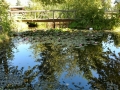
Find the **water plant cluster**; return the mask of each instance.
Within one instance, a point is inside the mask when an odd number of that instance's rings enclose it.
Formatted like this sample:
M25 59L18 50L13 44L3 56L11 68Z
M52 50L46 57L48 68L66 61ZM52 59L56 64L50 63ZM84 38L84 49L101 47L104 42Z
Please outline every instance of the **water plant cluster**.
M88 89L93 90L101 88L104 90L109 89L116 89L120 88L119 85L119 62L120 58L119 57L120 54L118 52L117 56L115 52L110 50L110 48L103 52L103 48L106 48L106 46L102 47L102 42L106 42L110 44L115 42L114 41L111 33L107 34L102 33L104 32L89 31L67 30L62 30L58 29L54 30L51 29L46 31L42 30L36 31L30 31L19 33L15 33L11 36L12 44L13 42L15 46L20 46L18 45L25 43L25 44L29 44L31 43L30 49L32 49L32 53L34 56L35 62L39 63L31 68L30 65L26 71L24 67L19 69L17 68L20 66L13 66L9 63L9 59L11 60L10 58L13 53L11 50L13 45L11 44L6 44L1 46L0 51L1 62L0 65L2 73L0 78L3 78L2 83L1 83L3 87L0 87L1 89L3 88L7 90L8 89L19 89L24 90L31 89L29 90L47 89L49 88L53 90L74 90L76 89L81 90L85 90L87 86L91 88ZM88 84L84 86L80 83L84 82L80 79L76 80L79 82L73 81L71 79L72 82L65 81L65 78L72 77L76 74L81 75L86 79L88 80ZM63 72L67 73L60 82L59 78ZM98 77L94 77L93 70L94 70L99 74ZM12 83L12 76L15 77L16 81ZM18 84L17 80L21 81ZM103 40L105 36L106 40ZM75 88L70 88L72 86Z
M57 89L60 90L73 90L71 89L70 89L66 86L68 85L62 85L58 82L56 81L52 82L48 82L40 80L40 79L36 81L34 81L36 77L40 77L41 77L41 73L38 72L40 71L36 71L34 70L38 68L38 65L37 65L32 68L28 67L28 70L24 71L24 67L22 67L19 71L18 66L14 67L14 66L9 67L7 75L4 71L4 67L3 65L5 64L0 64L0 71L1 69L0 74L1 72L0 77L0 81L1 79L0 85L0 89L2 90L6 89L4 90L18 90L19 87L19 90L40 90L40 89L42 90L49 89L47 88L53 85L53 87L51 87L55 90Z
M13 34L13 36L19 36L18 40L19 38L21 41L21 38L23 38L22 40L25 41L23 40L28 41L30 41L34 43L34 42L38 42L38 41L42 43L40 44L49 43L47 44L52 43L56 45L61 45L65 46L63 45L70 47L80 48L86 46L90 44L94 45L98 45L100 43L98 42L101 37L103 36L103 33L101 32L92 31L88 32L90 31L84 32L86 31L72 30L66 30L66 31L59 29L53 30L55 29L50 29L52 30L45 30L47 31L42 30L34 31L36 32L30 31L23 32L19 34Z

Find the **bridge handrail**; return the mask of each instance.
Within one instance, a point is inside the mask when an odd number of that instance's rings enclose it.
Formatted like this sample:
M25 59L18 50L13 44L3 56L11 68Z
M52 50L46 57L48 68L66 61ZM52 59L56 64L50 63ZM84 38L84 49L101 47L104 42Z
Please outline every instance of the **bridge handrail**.
M70 22L75 20L76 14L76 10L28 10L30 11L26 10L12 11L9 10L8 12L9 12L10 19L11 17L14 21L15 20L19 22L19 21L26 22L53 22L53 26L55 29L55 22Z
M16 11L9 11L11 10L7 11L11 13L13 12L13 13L17 12L15 13L20 12L27 12L25 13L30 12L77 12L74 10L28 10L30 11L26 10L22 10Z
M9 11L9 15L13 17L14 16L18 16L20 18L19 16L21 15L21 20L24 16L25 19L27 16L27 20L28 19L32 17L32 19L46 19L47 17L47 19L51 18L56 19L54 18L59 19L63 19L68 18L73 19L75 17L76 11L74 10L28 10L30 11L26 10L12 11L9 10L8 13ZM71 12L71 17L70 15Z

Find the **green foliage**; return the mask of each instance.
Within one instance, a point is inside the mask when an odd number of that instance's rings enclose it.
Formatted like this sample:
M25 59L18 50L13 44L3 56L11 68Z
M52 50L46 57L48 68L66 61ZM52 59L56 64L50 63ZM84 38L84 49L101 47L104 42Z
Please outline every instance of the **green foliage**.
M119 11L120 9L120 3L117 3L114 8L114 9L120 13Z
M60 8L61 4L66 1L62 0L31 0L32 3L29 4L29 9L32 10L43 10L43 9L47 10L51 10Z
M3 2L5 1L0 1L0 17L1 21L0 22L0 26L2 26L2 32L4 33L5 32L9 32L10 30L10 23L11 23L8 16L8 10L7 12L8 8L8 7L7 3Z
M91 27L98 30L107 29L111 29L115 26L118 26L119 24L118 15L112 15L112 14L107 16L105 13L106 10L109 10L110 6L108 2L108 4L104 2L101 2L101 0L95 1L97 0L89 0L85 2L86 1L82 1L80 0L80 1L77 6L75 3L73 9L76 10L77 10L76 15L76 19L77 19L76 21L71 23L69 26L71 28L86 29L90 28ZM80 4L81 2L81 6Z
M110 0L105 1L103 0L85 0L87 1L81 0L31 0L34 4L34 6L32 8L34 7L34 9L43 9L52 10L56 9L63 10L75 10L76 12L76 13L70 13L70 17L73 17L74 15L75 14L75 17L76 21L71 23L69 26L69 28L86 29L90 28L90 27L94 28L94 30L113 29L113 27L119 26L120 22L119 21L119 14L114 15L112 14L106 15L105 12L110 10L111 8L111 4ZM119 5L116 5L117 8L119 8ZM65 15L64 15L61 17L65 18ZM38 5L39 4L41 5Z
M17 0L16 6L20 6L21 4L20 0Z
M29 7L28 8L26 7L27 10L40 10L43 9L42 2L37 0L31 0L31 2L29 2ZM32 2L32 3L31 3Z
M42 2L42 4L47 5L51 5L60 4L65 2L65 0L30 0L33 2Z
M0 43L4 43L5 40L5 42L9 41L9 36L8 36L11 29L11 27L10 29L11 23L8 16L8 12L7 9L8 11L8 6L6 2L4 2L4 0L3 0L1 1L0 2Z

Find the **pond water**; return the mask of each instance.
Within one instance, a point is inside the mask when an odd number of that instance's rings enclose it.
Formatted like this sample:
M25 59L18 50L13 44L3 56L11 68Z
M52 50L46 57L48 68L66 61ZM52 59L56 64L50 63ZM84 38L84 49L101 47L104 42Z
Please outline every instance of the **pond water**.
M39 31L37 32L26 32L16 36L11 39L11 41L0 45L0 90L119 90L120 88L120 53L120 35L116 33L91 32L78 32L74 31L70 32L66 31L65 32L57 31L55 32L51 31L47 32L43 31Z

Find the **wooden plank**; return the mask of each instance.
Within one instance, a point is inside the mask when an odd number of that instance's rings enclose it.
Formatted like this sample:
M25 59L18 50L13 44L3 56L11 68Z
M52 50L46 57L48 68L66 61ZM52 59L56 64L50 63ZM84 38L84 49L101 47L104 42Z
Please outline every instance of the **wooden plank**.
M20 22L18 21L27 22L70 22L76 20L74 19L19 19L15 20L17 21Z
M54 12L52 11L57 12L75 12L75 10L33 10L25 11L27 10L14 11L10 11L10 10L7 12L12 13L20 13L18 12L23 13L36 12Z

